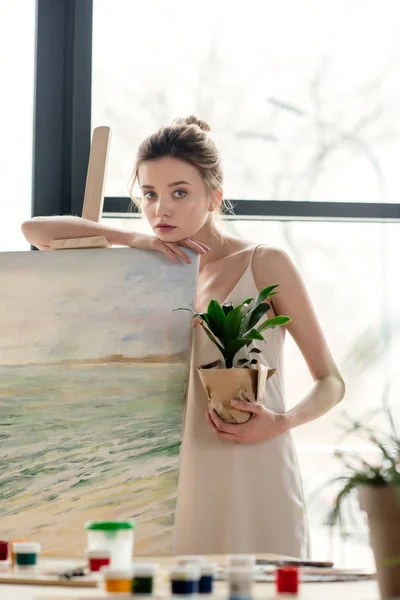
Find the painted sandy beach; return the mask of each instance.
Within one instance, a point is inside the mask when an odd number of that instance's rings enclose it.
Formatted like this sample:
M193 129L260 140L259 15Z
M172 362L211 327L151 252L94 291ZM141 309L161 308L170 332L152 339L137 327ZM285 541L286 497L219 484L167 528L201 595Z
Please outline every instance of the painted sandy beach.
M54 321L58 340L52 340L50 327L45 326L40 337L37 325L43 318L43 304L39 302L37 311L12 290L12 286L2 287L0 297L3 308L7 293L8 311L14 301L14 309L7 321L5 310L0 313L0 325L5 332L0 349L0 519L2 536L7 539L20 537L40 540L45 554L73 555L82 553L86 543L86 535L83 527L85 520L109 518L135 519L137 523L135 546L137 554L162 554L171 552L177 479L177 466L181 435L181 422L187 372L187 354L190 336L190 322L179 313L172 313L173 307L190 305L194 296L195 270L180 271L165 280L166 292L152 290L155 283L149 280L145 294L142 286L132 286L133 275L126 277L127 270L138 270L130 261L121 268L121 254L130 259L133 254L107 251L112 263L118 253L118 261L107 282L93 267L102 251L90 257L89 283L81 278L82 300L79 313L85 315L78 330L68 324L69 313L64 308L62 320L52 312L68 293L68 278L56 277L52 291L46 282L48 321ZM100 317L98 312L91 318L88 288L102 299L101 285L112 286L115 278L130 283L123 295L110 293L103 312L104 327L95 335ZM143 316L139 326L114 316L128 301L136 318L141 304ZM76 311L80 291L75 289L72 311ZM11 336L10 320L19 334ZM156 336L152 319L152 304L157 327ZM56 253L49 253L52 262L57 266ZM49 346L53 342L57 351L49 352ZM158 268L165 266L151 256ZM21 359L16 363L17 345ZM101 353L106 348L112 351L106 355ZM5 271L0 268L3 284Z

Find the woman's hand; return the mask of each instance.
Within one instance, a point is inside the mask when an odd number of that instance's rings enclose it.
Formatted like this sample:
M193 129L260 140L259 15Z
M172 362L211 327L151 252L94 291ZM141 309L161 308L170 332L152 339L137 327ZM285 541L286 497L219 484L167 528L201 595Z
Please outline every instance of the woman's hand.
M173 262L179 264L182 260L188 264L192 263L189 257L181 248L185 247L194 251L201 255L206 253L211 249L204 244L192 240L188 238L180 241L171 243L162 241L157 237L153 235L136 233L132 231L128 246L141 249L158 251L162 253Z
M251 418L246 422L242 424L232 424L226 423L220 419L215 411L210 411L206 413L206 417L215 434L218 438L234 442L240 444L246 444L268 440L278 436L288 431L289 427L285 414L276 413L268 409L261 404L248 402L240 400L232 400L232 406L236 409L246 411L252 413Z

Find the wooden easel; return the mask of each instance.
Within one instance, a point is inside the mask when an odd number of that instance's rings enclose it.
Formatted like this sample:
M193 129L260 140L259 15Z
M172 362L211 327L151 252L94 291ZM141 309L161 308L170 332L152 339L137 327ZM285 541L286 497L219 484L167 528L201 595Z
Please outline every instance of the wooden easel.
M104 200L104 190L111 132L109 127L104 126L94 128L89 158L83 207L82 213L82 217L95 222L99 222L102 215ZM111 245L105 236L94 236L90 237L52 240L49 247L54 250L92 248L109 248Z

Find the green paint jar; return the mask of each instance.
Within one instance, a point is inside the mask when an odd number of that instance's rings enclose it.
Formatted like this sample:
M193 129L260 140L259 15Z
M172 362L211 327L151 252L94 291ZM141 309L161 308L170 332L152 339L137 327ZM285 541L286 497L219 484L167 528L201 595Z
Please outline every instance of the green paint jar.
M110 553L110 566L117 569L127 569L131 566L133 554L135 521L90 521L85 523L85 527L88 537L88 551L99 550L108 550Z
M137 562L133 564L132 589L132 595L150 595L153 593L154 585L154 580L157 570L158 565L154 563L143 563Z
M15 554L15 565L17 570L25 571L28 570L35 570L37 566L38 560L38 556L40 552L41 548L40 544L35 542L15 542L13 545L13 551Z

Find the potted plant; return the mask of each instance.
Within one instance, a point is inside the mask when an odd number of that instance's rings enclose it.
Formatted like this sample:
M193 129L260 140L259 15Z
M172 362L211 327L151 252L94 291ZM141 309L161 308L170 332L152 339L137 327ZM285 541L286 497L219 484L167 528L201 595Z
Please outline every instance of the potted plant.
M199 312L185 308L180 308L175 310L188 310L197 319L212 343L217 347L221 354L222 359L199 367L199 374L208 397L209 407L215 410L221 419L230 423L241 423L247 421L252 414L234 409L231 405L231 399L236 398L252 402L261 402L266 380L275 373L275 369L267 368L256 358L251 357L262 351L256 347L248 348L256 341L266 342L262 332L270 328L284 325L290 321L289 317L282 315L259 322L272 307L266 301L276 294L277 284L266 287L260 291L256 298L249 298L236 307L231 303L221 305L217 300L211 300L205 313ZM241 358L237 355L243 349L247 350L247 356Z
M354 432L372 445L377 451L377 459L369 461L354 452L335 451L335 455L342 461L346 470L344 474L330 480L330 482L340 482L340 489L336 497L333 508L328 518L328 524L333 527L337 522L341 523L343 502L352 494L357 494L360 508L367 513L370 542L374 555L381 598L400 597L400 440L390 408L386 406L380 409L388 422L388 432L384 432L368 426L365 415L362 420L353 421L347 417L349 424L346 428L346 435Z

